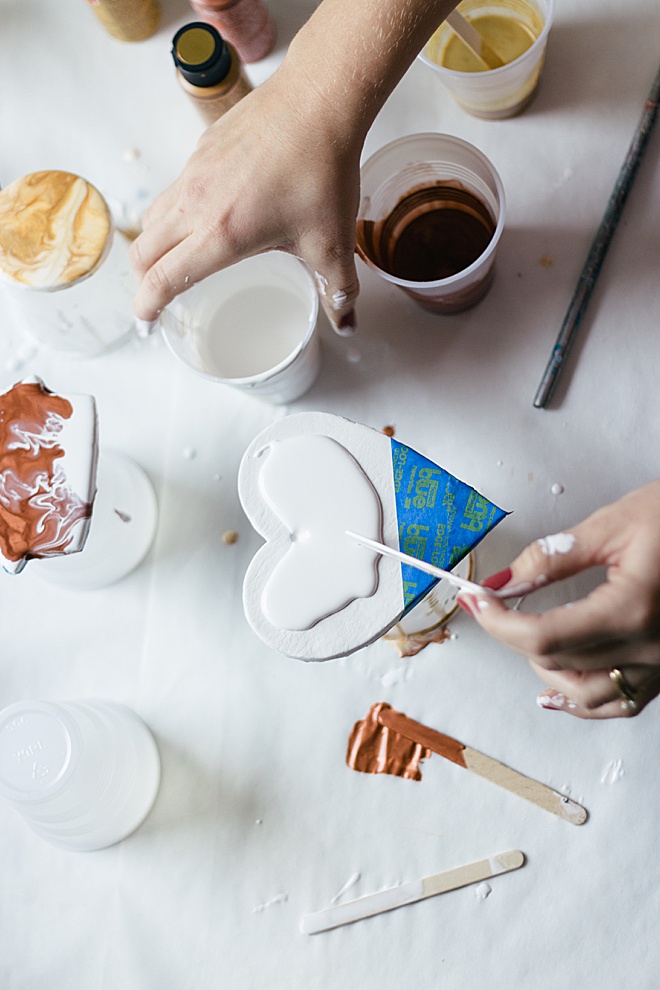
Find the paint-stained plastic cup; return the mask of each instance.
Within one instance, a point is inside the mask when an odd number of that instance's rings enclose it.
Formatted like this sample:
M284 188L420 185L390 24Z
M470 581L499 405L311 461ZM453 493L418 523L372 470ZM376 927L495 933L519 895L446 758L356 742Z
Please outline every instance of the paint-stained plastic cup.
M463 0L456 9L469 21L473 19L476 28L480 17L495 16L516 24L515 30L523 30L535 39L529 48L512 60L497 68L480 71L462 71L445 66L447 46L456 42L456 36L447 22L443 22L420 53L420 59L434 70L445 87L464 110L474 116L489 119L509 118L522 112L535 95L541 77L547 41L553 18L555 0Z
M90 851L106 847L120 841L137 828L152 807L160 783L160 760L155 742L148 728L131 709L110 701L74 701L68 702L22 701L6 707L0 714L0 794L11 803L35 832L52 844L78 851Z
M399 287L426 309L440 313L451 313L467 309L481 300L491 284L497 247L504 226L505 198L503 184L494 166L480 150L459 138L443 134L423 133L400 138L386 145L369 158L361 167L361 197L357 221L357 250L362 259L385 280ZM467 222L480 239L472 253L461 255L466 233L464 228L459 238L451 228L443 230L438 249L440 256L447 246L451 254L458 245L458 254L452 257L446 271L458 270L438 278L410 278L395 274L394 251L414 222L422 222L434 212L440 216L452 212L461 224ZM422 261L435 254L435 244L427 236L420 240ZM470 262L461 265L461 256Z
M319 372L321 355L317 325L319 301L314 280L305 265L297 258L283 252L273 251L254 256L213 274L176 297L164 310L160 319L166 341L175 355L191 369L209 380L233 387L275 404L287 403L301 396L311 387Z

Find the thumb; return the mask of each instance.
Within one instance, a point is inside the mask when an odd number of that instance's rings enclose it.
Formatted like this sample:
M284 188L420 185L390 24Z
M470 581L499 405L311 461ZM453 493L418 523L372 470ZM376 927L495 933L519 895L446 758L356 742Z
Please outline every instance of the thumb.
M508 568L490 576L482 582L483 586L499 592L498 597L515 597L528 594L541 587L566 578L603 563L602 554L604 535L599 531L600 527L594 523L595 517L591 517L584 522L570 529L541 538L528 545Z
M342 249L338 249L322 252L306 252L304 256L307 263L312 269L323 308L335 332L343 336L351 336L356 329L355 303L359 293L359 286L354 255L354 244Z

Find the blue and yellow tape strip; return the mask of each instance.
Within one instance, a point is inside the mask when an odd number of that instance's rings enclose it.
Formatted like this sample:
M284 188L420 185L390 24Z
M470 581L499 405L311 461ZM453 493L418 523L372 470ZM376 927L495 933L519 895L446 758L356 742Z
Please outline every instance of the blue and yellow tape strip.
M392 464L400 551L445 569L451 569L477 545L507 514L474 489L464 483L436 464L405 445L392 440ZM406 564L401 564L405 612L411 611L438 580Z

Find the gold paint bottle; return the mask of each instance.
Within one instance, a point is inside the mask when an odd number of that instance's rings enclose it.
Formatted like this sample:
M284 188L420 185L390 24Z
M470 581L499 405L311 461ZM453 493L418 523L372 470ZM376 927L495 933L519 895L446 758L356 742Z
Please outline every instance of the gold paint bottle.
M180 29L173 38L172 56L176 66L179 83L195 103L206 124L210 125L237 103L253 89L246 76L241 62L234 48L224 40L212 25L201 22L193 22Z
M161 13L159 0L87 0L108 33L120 41L131 42L144 40L154 34L159 22Z

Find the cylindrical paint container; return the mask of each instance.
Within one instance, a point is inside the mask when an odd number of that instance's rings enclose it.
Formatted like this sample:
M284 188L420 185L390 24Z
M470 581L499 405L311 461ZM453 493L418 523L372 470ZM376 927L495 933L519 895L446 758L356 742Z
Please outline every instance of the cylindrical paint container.
M9 302L9 308L17 328L45 346L72 356L88 357L99 354L127 340L135 332L132 306L135 284L129 260L129 242L121 233L115 232L107 204L97 189L85 179L71 173L59 171L43 171L29 174L13 182L0 191L0 289Z
M320 366L320 343L317 329L318 299L314 281L306 266L297 257L273 250L251 257L213 274L175 298L163 311L160 318L166 341L176 356L190 368L207 379L233 387L275 404L290 402L304 394L316 379Z
M195 22L185 26L178 31L173 39L172 54L177 70L179 84L193 101L207 125L211 124L230 109L253 89L244 72L240 59L232 45L227 43L212 25Z
M226 40L236 49L241 60L246 63L254 62L266 56L273 48L276 38L276 28L274 20L262 0L191 0L191 5L199 16L215 26Z
M121 41L128 42L140 41L150 37L155 33L160 19L161 11L158 0L87 0L109 35Z
M49 702L43 701L21 701L7 707L0 714L0 792L16 809L35 832L52 844L78 851L91 851L114 844L133 832L146 817L156 797L160 779L160 760L155 742L148 728L135 713L123 705L106 701Z
M46 558L33 561L30 566L37 575L52 584L78 591L94 590L105 587L127 576L141 563L151 546L156 531L158 512L156 496L150 481L143 469L132 459L113 451L102 450L99 455L97 477L97 488L89 531L84 547L80 552L66 556Z
M419 56L423 62L434 70L440 80L461 107L473 116L489 119L509 118L523 111L535 94L541 77L547 40L553 18L554 0L462 0L457 10L477 29L483 24L484 37L490 42L485 25L500 25L502 53L505 58L508 43L514 52L523 48L522 53L498 68L480 70L466 50L463 69L449 66L462 64L460 58L452 58L450 47L462 44L445 21L431 38ZM531 42L527 48L516 44L519 35ZM498 31L492 37L494 50L498 48Z
M496 251L504 227L505 199L502 180L489 159L473 145L456 137L433 132L402 137L386 145L369 158L361 167L361 198L357 220L357 250L361 258L385 280L399 287L426 309L440 313L458 312L474 305L485 295L492 281Z

